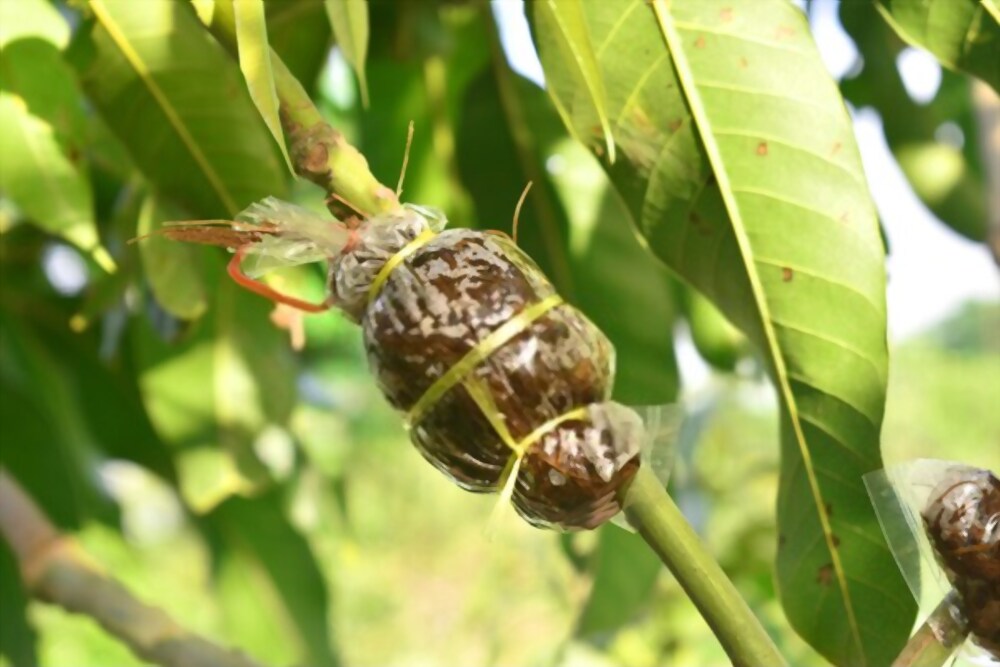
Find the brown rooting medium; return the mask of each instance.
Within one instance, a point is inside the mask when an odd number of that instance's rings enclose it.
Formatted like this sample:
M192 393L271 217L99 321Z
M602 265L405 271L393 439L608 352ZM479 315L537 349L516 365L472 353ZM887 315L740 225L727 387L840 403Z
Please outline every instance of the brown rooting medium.
M236 264L243 253L257 256L258 268L328 258L330 302L361 326L369 364L381 391L395 408L405 413L412 440L423 456L462 488L476 492L497 492L514 473L512 497L516 510L533 525L591 529L620 511L625 488L637 471L643 426L636 412L610 401L615 352L605 335L577 309L561 301L539 267L506 236L462 229L442 231L443 219L430 210L411 206L364 220L348 229L332 220L318 219L302 209L270 198L248 208L234 226L188 225L162 231L170 238L239 248Z
M928 504L922 513L924 524L938 558L961 600L962 611L967 621L973 641L1000 660L1000 481L990 471L964 468L952 471L932 492Z
M618 408L607 407L613 378L613 349L603 333L577 309L562 303L528 323L457 381L411 426L411 439L425 458L465 489L478 492L497 491L513 451L467 386L472 381L485 388L491 404L514 442L520 442L538 427L577 408L589 408L585 417L560 423L527 449L518 471L513 501L520 514L535 525L557 525L569 528L591 528L620 510L619 491L638 469L638 431L630 429ZM504 237L467 230L448 230L436 236L391 273L379 293L360 318L370 365L382 391L396 408L409 412L439 379L497 330L555 292L538 267L512 242Z

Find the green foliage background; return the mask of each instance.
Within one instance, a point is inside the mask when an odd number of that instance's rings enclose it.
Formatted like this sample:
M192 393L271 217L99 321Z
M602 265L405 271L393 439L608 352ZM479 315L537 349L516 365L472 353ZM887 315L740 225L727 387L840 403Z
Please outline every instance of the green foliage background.
M285 335L269 323L269 305L225 280L220 251L189 248L152 238L136 247L127 239L154 230L164 220L229 216L263 195L283 196L321 211L323 192L292 179L237 63L198 23L201 6L163 0L49 3L46 0L0 0L0 459L62 529L141 597L207 636L240 647L267 664L713 665L727 662L708 628L640 539L611 525L592 534L560 535L531 529L509 516L492 537L485 534L493 498L471 496L446 483L407 442L400 424L370 381L357 329L335 315L310 316L302 353L292 353ZM602 132L581 137L592 125L601 130L603 107L585 101L569 120L539 87L508 70L489 13L475 3L372 3L366 22L350 0L267 0L267 38L338 129L367 157L374 175L392 184L399 170L408 121L416 126L403 200L442 206L453 225L508 229L515 202L526 181L535 182L520 222L520 240L568 298L602 326L618 348L617 399L638 405L675 401L681 388L673 341L678 325L687 327L701 356L716 369L710 383L689 401L671 491L793 665L826 664L816 652L794 632L776 596L779 407L760 358L716 306L744 326L758 314L728 281L710 287L701 270L671 267L712 301L677 280L660 260L671 262L668 230L639 216L626 190L650 175L621 155L609 166ZM907 41L927 46L947 65L999 84L993 14L958 14L951 20L984 41L964 45L905 29L920 24L914 6L900 0L842 6L843 21L865 56L865 68L843 82L841 94L855 106L874 106L885 122L888 142L916 191L943 223L977 242L986 242L983 175L967 77L947 70L939 95L928 106L914 107L894 67L885 66ZM970 303L934 329L893 348L880 447L887 465L922 456L957 460L1000 469L1000 307ZM91 621L25 599L11 555L0 546L0 664L129 665L140 663ZM74 254L87 272L84 289L61 291L51 276L54 251ZM280 272L282 289L317 297L324 281L316 267ZM602 66L606 77L622 60L595 57L578 72L589 99L615 100L621 89L600 92L592 81ZM934 142L934 128L954 119L966 136L964 151ZM711 173L693 130L686 140L685 170ZM922 179L934 166L959 162L958 177ZM633 138L642 128L619 123L611 132ZM344 57L328 57L332 38Z

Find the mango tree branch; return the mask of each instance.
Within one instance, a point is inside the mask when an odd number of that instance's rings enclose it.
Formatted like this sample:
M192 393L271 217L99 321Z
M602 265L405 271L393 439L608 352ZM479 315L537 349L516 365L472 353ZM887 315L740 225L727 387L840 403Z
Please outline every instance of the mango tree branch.
M739 593L689 524L655 476L644 465L639 471L626 493L624 512L629 522L668 567L708 624L736 667L764 666L775 667L787 664L770 638Z
M60 534L48 519L8 472L0 467L0 532L14 553L28 593L39 600L55 604L71 612L87 615L95 620L108 632L123 642L141 659L167 667L259 667L257 663L238 651L222 648L180 626L161 610L139 601L122 585L99 570L70 538Z
M277 54L271 50L271 63L283 132L296 173L320 186L331 196L335 195L359 211L372 215L393 210L400 206L395 191L379 182L371 173L367 161L359 151L347 142L343 135L326 122L306 91ZM232 0L220 0L216 2L209 30L226 49L237 56L238 48ZM344 208L332 199L329 204L334 213L342 212Z

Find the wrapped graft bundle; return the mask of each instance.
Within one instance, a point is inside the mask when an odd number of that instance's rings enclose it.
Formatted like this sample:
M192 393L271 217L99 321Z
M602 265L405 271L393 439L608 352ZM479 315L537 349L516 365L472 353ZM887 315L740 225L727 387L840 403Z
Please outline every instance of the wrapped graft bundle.
M973 663L1000 664L1000 480L990 471L951 462L926 459L914 461L867 474L865 480L887 539L916 598L938 606L928 616L927 621L941 645L953 650L964 644L964 651Z
M957 468L949 471L931 493L929 502L922 511L922 518L936 555L960 600L960 608L973 641L990 654L995 660L1000 661L1000 480L988 470L969 468Z
M237 249L229 271L240 283L272 299L312 311L335 307L361 326L370 367L386 399L403 414L413 442L427 460L465 490L509 494L518 512L533 525L591 529L620 511L624 491L640 465L639 452L645 434L641 418L629 408L609 400L613 383L614 351L606 336L577 309L562 301L537 265L504 234L445 228L443 216L434 210L412 206L345 225L272 198L250 206L235 222L183 224L166 228L165 235L180 240L212 243ZM279 294L251 278L273 267L324 260L329 263L327 302L314 306Z

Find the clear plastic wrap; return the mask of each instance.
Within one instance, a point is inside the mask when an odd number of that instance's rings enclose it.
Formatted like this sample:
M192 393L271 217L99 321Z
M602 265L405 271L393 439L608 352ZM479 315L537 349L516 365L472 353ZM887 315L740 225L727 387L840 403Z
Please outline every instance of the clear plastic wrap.
M394 212L343 225L270 198L248 208L232 226L226 244L237 248L236 262L251 256L253 276L279 265L326 259L329 263L330 303L360 325L371 370L386 398L404 414L413 442L424 457L461 487L474 492L505 491L520 514L533 525L591 529L620 511L624 489L640 466L640 451L649 439L641 417L632 409L610 401L615 353L607 338L581 311L563 302L537 265L506 235L461 229L445 230L444 216L432 209L408 205ZM170 236L209 243L197 233ZM269 288L247 284L250 288L274 299ZM230 268L235 277L245 284L252 282Z
M989 471L951 462L925 459L876 471L865 476L865 481L887 540L906 580L939 641L948 648L956 646L968 635L963 648L964 658L975 664L1000 664L1000 481Z

